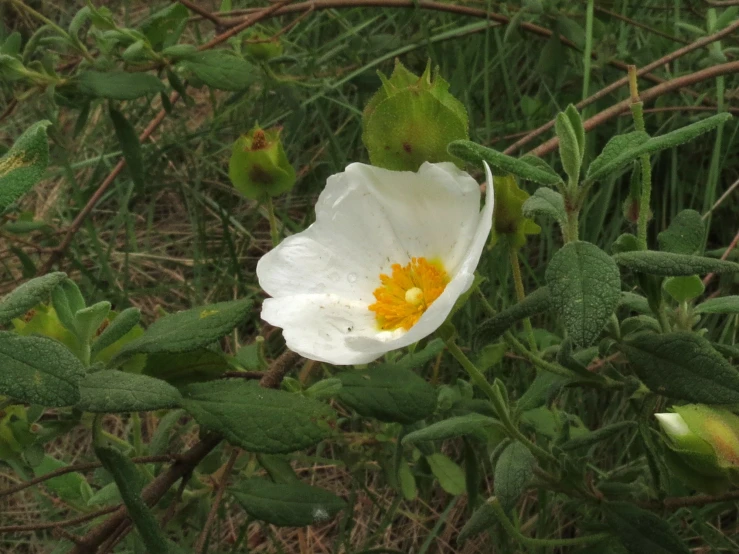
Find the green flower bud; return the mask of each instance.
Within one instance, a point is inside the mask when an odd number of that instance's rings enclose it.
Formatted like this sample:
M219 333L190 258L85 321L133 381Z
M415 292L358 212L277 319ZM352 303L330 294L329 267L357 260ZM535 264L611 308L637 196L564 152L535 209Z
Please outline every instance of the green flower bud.
M447 152L447 145L453 140L468 139L468 118L464 105L448 92L449 83L437 74L432 77L430 62L420 78L409 71L397 59L395 68L389 80L381 73L382 86L369 101L363 113L363 132L362 139L369 153L371 164L388 169L416 171L423 162L433 162L452 161L461 166L461 161Z
M254 59L260 61L265 62L281 55L283 51L283 47L278 38L274 38L269 35L259 31L255 31L249 35L244 44L244 49L245 53Z
M493 246L503 236L509 237L510 243L514 248L520 248L526 244L526 235L539 234L541 229L534 221L523 216L522 207L524 203L530 196L527 192L519 188L516 178L512 175L494 177L494 187L495 201L493 221L492 240Z
M237 139L234 143L229 165L229 176L233 184L241 194L251 199L262 200L268 196L276 196L292 189L296 181L296 172L288 160L279 137L281 129L277 128L263 130L257 125L253 130Z
M719 483L726 483L730 480L735 481L739 478L739 417L727 410L700 405L673 406L674 413L654 414L667 437L667 444L676 456L668 457L668 462L682 480L687 481L692 474L689 484L705 490L713 489Z

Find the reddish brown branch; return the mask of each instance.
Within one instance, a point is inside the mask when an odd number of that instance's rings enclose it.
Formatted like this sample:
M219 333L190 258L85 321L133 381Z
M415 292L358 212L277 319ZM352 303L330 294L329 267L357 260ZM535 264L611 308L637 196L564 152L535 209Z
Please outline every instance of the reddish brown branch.
M33 532L43 530L57 529L66 526L73 526L110 513L114 512L119 509L118 506L110 506L97 511L73 518L57 521L23 525L4 526L0 528L0 534L26 532ZM80 539L81 543L85 539Z
M676 78L651 88L640 94L642 102L653 100L671 91L721 76L739 72L739 60L707 68L703 70ZM629 110L631 100L627 98L605 110L588 119L584 123L585 130L589 131L601 124ZM531 151L533 155L540 156L550 153L558 147L558 139L554 137Z
M205 524L194 548L195 554L201 554L205 551L206 541L211 527L216 518L219 507L224 495L226 487L234 466L241 452L239 448L234 448L227 462L219 483L217 489L216 494Z
M637 76L642 76L655 69L670 63L690 52L706 46L730 34L739 30L739 20L721 31L702 38L684 47L674 51L647 65L637 71ZM577 109L582 109L587 106L592 104L614 91L628 84L628 75L609 85L577 104ZM504 150L504 153L510 154L523 146L553 127L555 120L553 120L532 131L522 138Z
M702 506L708 504L739 500L739 490L735 490L724 494L714 496L705 494L692 496L667 498L661 501L652 501L640 503L639 506L654 510L664 509L671 510L675 510L686 507Z

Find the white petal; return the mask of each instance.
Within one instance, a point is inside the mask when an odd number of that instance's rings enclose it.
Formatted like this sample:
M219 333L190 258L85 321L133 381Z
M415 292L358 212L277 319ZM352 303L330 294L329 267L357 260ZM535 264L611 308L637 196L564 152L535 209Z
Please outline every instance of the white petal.
M678 437L690 435L692 433L681 415L677 413L656 413L655 416L663 429L668 435Z
M333 232L352 233L358 222L370 209L373 217L384 220L375 230L394 239L402 254L392 259L392 252L386 250L393 263L406 263L412 257L440 258L450 273L456 273L475 231L479 217L479 186L469 175L451 163L423 164L417 172L398 172L356 163L347 167L344 173L331 177L316 206L317 222L331 221ZM387 272L388 265L382 271Z
M365 336L377 333L377 329L374 314L368 310L365 303L347 301L334 295L313 294L282 297L264 300L261 316L267 322L283 329L283 335L289 348L306 358L338 365L363 364L374 360L382 354L377 354L357 351L348 346L345 339L356 334Z

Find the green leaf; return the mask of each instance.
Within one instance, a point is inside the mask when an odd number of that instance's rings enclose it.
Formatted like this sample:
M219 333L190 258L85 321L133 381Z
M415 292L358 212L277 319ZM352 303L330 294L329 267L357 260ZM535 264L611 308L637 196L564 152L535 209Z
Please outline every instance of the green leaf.
M76 317L76 313L85 308L86 304L78 287L71 279L64 279L52 292L52 304L60 321L64 327L73 333L77 334Z
M739 372L715 350L707 340L693 333L685 331L679 331L660 335L647 333L633 337L621 345L621 349L626 355L637 375L653 392L676 399L706 404L732 404L739 403Z
M461 544L468 539L476 536L490 528L498 522L498 518L494 509L486 502L474 511L472 515L464 525L457 538L457 543Z
M443 490L452 495L459 495L464 493L466 489L465 476L464 472L461 467L445 455L438 453L434 453L425 457L433 474L437 479Z
M630 503L614 502L605 503L606 522L629 552L633 554L689 554L690 551L669 524L653 513L639 508Z
M304 393L307 397L321 400L322 399L332 398L336 396L342 387L342 384L340 379L332 377L332 378L323 379L317 382L304 391Z
M428 416L433 413L436 407L436 389L412 371L387 365L359 371L345 371L336 375L341 381L342 387L338 394L338 398L361 415L367 417L371 417L387 422L412 423Z
M563 168L567 174L571 182L577 183L579 180L581 165L580 149L576 132L572 125L569 117L565 113L561 112L557 114L555 122L555 130L559 140L559 153Z
M54 272L28 281L11 292L0 301L0 325L4 325L11 322L15 318L22 316L32 309L38 304L46 300L54 289L63 281L67 278L66 274L62 272Z
M701 135L712 130L733 117L728 113L721 113L658 137L644 138L646 133L637 131L611 139L601 155L592 163L587 176L588 180L597 180L620 169L644 155L649 155L667 149L676 147ZM601 163L596 165L599 159L605 155L608 148L609 157ZM617 139L621 139L610 150L609 146Z
M139 29L146 37L152 46L156 49L174 44L178 39L181 34L188 17L189 13L183 4L174 3L154 13L141 23Z
M415 478L407 462L404 459L399 461L398 474L398 478L401 492L406 500L414 500L419 495Z
M622 292L619 304L620 307L625 307L632 311L644 314L652 314L649 304L648 299L643 296L630 292Z
M701 295L706 290L700 278L695 274L690 276L674 277L667 278L664 282L663 287L672 298L678 302L685 302L693 299Z
M573 104L569 104L564 113L567 117L575 134L579 151L579 157L581 163L584 156L586 143L585 140L585 132L581 116L577 109Z
M546 270L546 279L551 295L551 307L561 315L566 329L575 344L585 346L591 344L598 336L617 306L621 296L619 269L611 257L591 243L580 241L568 243L555 253Z
M401 441L403 445L424 441L432 441L471 435L475 435L479 436L484 433L485 428L501 426L500 422L496 419L475 413L471 413L465 415L453 417L434 423L424 428L412 432L405 435Z
M612 257L618 264L638 272L662 276L687 276L697 274L702 275L710 273L735 273L739 271L739 264L732 262L705 257L667 252L647 251L635 251L616 254Z
M123 372L118 370L104 370L86 375L80 384L80 400L76 406L83 411L97 413L114 413L147 411L177 407L182 399L180 392L168 383L148 376Z
M695 307L695 313L712 314L734 314L739 313L739 296L727 296L717 298L709 299Z
M476 328L473 333L473 345L476 351L481 349L483 344L496 339L516 323L521 320L549 309L551 304L549 287L541 287L528 295L520 302L509 307L488 319Z
M130 517L139 532L149 554L170 554L170 545L159 526L157 521L141 496L141 476L132 461L127 457L117 450L107 447L97 447L95 451L103 466L114 478Z
M110 323L93 343L91 349L91 358L93 359L100 352L104 350L122 338L139 324L141 312L136 308L128 308L120 313Z
M696 210L683 210L675 216L667 229L658 235L658 239L660 250L680 254L696 254L702 247L704 238L705 228L701 215Z
M153 75L145 73L131 73L123 71L100 72L87 70L80 73L76 80L78 89L82 92L91 96L116 100L132 100L147 95L156 94L165 90L165 86L160 79Z
M284 483L275 483L262 479L253 478L241 482L237 488L230 489L231 493L251 517L277 526L298 527L323 523L331 519L340 511L346 507L345 502L329 491L300 482Z
M214 304L164 316L149 327L143 335L122 347L115 359L123 358L138 353L174 353L190 351L207 346L228 334L250 315L252 304L250 299L232 301Z
M591 162L586 175L587 181L594 181L602 179L609 176L617 176L617 171L623 169L630 163L637 159L639 156L624 156L624 154L629 153L645 143L650 139L649 135L643 131L635 131L625 134L616 136L610 139L599 156Z
M512 157L470 141L453 141L448 145L448 150L451 154L476 165L480 165L482 161L486 161L489 165L499 171L512 174L521 178L545 185L552 186L560 184L563 180L551 168L545 169L538 163L533 163L528 159Z
M639 249L639 245L636 236L630 233L623 233L616 239L612 245L611 249L614 254L618 253L634 251Z
M412 370L420 368L433 359L446 348L443 340L437 338L430 341L422 350L410 352L398 360L395 361L391 364L383 364L375 367L380 367L385 366L403 370Z
M77 332L80 339L84 344L88 344L96 334L98 330L107 317L110 311L110 302L102 301L92 306L80 310L76 313L75 320Z
M143 374L165 381L175 386L182 386L190 384L219 378L224 372L229 371L231 367L226 357L221 353L205 348L201 348L193 351L172 354L166 353L158 353L148 355L144 369Z
M566 452L568 452L592 447L602 441L607 440L615 436L625 430L634 427L636 423L629 421L623 421L607 425L595 431L570 439L559 447Z
M538 216L544 216L549 217L558 222L561 226L565 226L567 222L564 200L560 193L548 188L538 188L534 194L525 201L522 208L524 217L531 218Z
M538 373L529 387L519 399L516 404L516 411L521 412L535 409L549 402L552 397L571 381L571 379L546 371Z
M88 493L91 494L91 489L84 476L78 472L71 472L44 481L44 488L50 491L63 501L80 508L85 505L87 501L84 495ZM68 466L68 464L49 455L45 455L39 464L32 468L35 476L39 477Z
M536 460L527 447L517 441L513 441L503 451L495 466L494 475L495 495L506 512L512 510L519 498L526 490L533 476Z
M32 188L42 177L48 164L49 152L46 129L51 123L45 120L33 125L22 134L4 156L0 157L0 213Z
M70 351L57 341L40 336L20 336L0 330L0 394L7 395L20 401L50 407L60 407L74 405L79 399L79 383L84 374L84 366Z
M136 131L130 123L120 111L110 108L109 113L115 132L132 179L134 183L140 190L144 190L145 185L144 170L140 143Z
M189 385L182 388L183 400L181 404L202 426L212 429L224 435L228 441L249 451L264 453L287 453L312 446L331 434L330 422L335 418L334 412L326 405L298 394L289 393L284 391L261 388L256 382L221 380Z
M190 55L179 64L191 72L207 85L217 89L233 91L240 91L249 87L254 80L255 70L249 63L233 54L223 50L208 50Z

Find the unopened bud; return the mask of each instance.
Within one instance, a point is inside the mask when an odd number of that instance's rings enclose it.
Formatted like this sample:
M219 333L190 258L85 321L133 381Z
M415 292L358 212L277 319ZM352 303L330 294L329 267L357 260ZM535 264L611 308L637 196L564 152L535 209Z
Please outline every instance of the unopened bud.
M492 239L494 245L502 236L507 236L513 248L519 248L525 245L527 235L540 234L541 228L532 220L524 217L522 208L524 203L530 195L519 187L516 178L512 175L495 177L494 193L495 197Z

